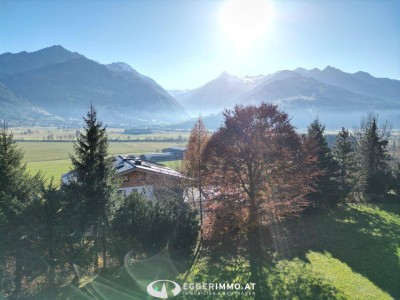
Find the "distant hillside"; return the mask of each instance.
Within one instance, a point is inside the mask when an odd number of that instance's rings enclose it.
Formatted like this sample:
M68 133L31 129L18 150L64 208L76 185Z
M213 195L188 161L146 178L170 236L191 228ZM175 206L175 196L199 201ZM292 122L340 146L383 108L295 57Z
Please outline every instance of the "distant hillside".
M54 120L54 116L51 116L47 111L42 108L33 105L28 101L24 99L16 97L7 87L0 83L0 101L1 105L0 114L0 119L5 121L11 125L23 125L36 120L41 121L50 120Z
M237 104L257 104L263 101L275 103L282 109L288 112L293 118L293 122L300 128L304 128L317 116L331 128L339 128L343 126L352 127L358 123L361 117L371 111L376 111L382 119L387 119L395 128L400 128L400 81L383 78L376 78L365 72L358 72L353 75L328 66L322 71L318 69L307 70L299 68L293 71L286 70L265 76L257 76L256 80L250 81L230 75L226 73L198 88L175 96L185 108L195 114L217 113L226 108L230 108Z
M314 69L308 71L304 69L299 68L293 71L305 76L312 78L324 83L343 88L355 93L376 97L399 104L400 100L400 81L386 78L376 78L368 73L360 71L353 74L346 73L338 69L328 66L324 70Z
M360 117L373 110L379 114L381 119L388 120L396 128L400 128L400 81L386 78L376 78L365 72L347 73L329 66L322 70L316 69L307 70L301 68L279 71L269 75L237 77L224 72L213 80L195 89L166 91L152 79L142 74L124 62L116 62L105 66L78 53L69 51L61 46L52 46L35 52L5 53L0 55L0 117L18 122L49 124L47 122L80 122L90 103L94 103L102 120L109 124L133 127L137 126L179 124L184 127L192 123L187 112L193 117L210 115L210 124L216 125L220 119L220 112L237 104L256 104L265 101L277 104L291 115L295 124L304 129L317 115L330 128L351 127L358 123Z
M70 52L59 45L42 49L38 51L30 53L24 51L16 54L9 53L5 53L0 55L0 78L5 76L12 75L31 70L36 69L54 64L60 63L71 60L75 58L84 57L76 52Z
M66 119L80 119L85 113L91 101L95 104L101 118L105 121L120 124L133 124L143 122L165 122L182 119L186 116L184 109L174 98L152 79L142 75L126 64L117 63L106 66L86 58L81 55L70 52L59 46L42 49L36 53L25 54L6 54L7 60L3 59L9 74L1 77L0 81L11 90L14 94L26 99L33 105L42 107L50 113ZM23 68L16 63L21 55L29 67ZM0 71L4 68L0 59ZM12 61L17 65L14 69Z
M373 109L379 108L382 104L382 99L354 93L343 88L338 87L326 84L312 78L303 76L293 72L286 72L285 76L275 76L274 80L269 80L259 85L247 93L238 98L238 103L258 103L262 101L272 102L278 104L283 108L303 108L305 105L310 108L325 110L332 110L340 111L344 109L358 110ZM393 102L389 102L385 104L387 109L392 109L396 107Z
M260 78L255 79L249 78L244 79L231 75L224 71L220 76L206 84L198 88L181 93L175 95L176 99L183 105L188 112L192 112L193 116L199 113L205 114L214 113L225 107L230 107L234 105L239 96L255 87L259 83Z

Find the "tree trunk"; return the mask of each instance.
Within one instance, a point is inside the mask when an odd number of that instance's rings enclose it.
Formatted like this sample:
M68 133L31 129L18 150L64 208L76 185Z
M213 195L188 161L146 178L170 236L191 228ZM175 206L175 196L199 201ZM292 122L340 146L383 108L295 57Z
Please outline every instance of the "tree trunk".
M20 296L22 288L22 269L21 254L19 249L17 249L15 255L15 286L14 295L17 299Z
M93 252L94 266L94 270L97 271L98 269L98 220L95 220L94 223L93 233L94 247Z
M249 252L250 274L250 282L256 284L254 292L255 292L254 300L267 299L262 295L260 293L260 281L261 271L260 273L262 261L261 256L262 255L261 250L260 243L259 232L258 228L253 228L249 234L248 240L249 242Z
M1 258L0 273L0 300L2 296L1 290L2 292L3 290L3 279L5 267L6 261L6 257L4 254Z
M105 270L107 266L107 249L106 232L107 223L106 220L106 215L104 211L103 212L103 217L102 228L103 226L102 235L102 249L103 265L103 269Z
M54 265L55 261L54 252L54 245L53 230L54 229L50 228L49 235L49 261L48 280L48 286L50 293L51 297L55 297L55 272Z
M263 256L261 244L260 227L261 222L257 210L256 196L256 191L254 183L253 169L250 164L249 170L250 176L249 198L250 202L249 222L248 242L249 252L250 278L251 283L255 283L255 290L254 288L255 295L254 300L268 299L267 295L261 295L260 283L265 281L261 279L262 274Z

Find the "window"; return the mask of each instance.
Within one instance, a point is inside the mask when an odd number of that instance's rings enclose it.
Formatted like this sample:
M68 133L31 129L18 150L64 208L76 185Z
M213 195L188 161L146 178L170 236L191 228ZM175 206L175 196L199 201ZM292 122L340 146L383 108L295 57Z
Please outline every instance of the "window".
M129 175L124 175L122 176L123 182L128 182L129 180Z

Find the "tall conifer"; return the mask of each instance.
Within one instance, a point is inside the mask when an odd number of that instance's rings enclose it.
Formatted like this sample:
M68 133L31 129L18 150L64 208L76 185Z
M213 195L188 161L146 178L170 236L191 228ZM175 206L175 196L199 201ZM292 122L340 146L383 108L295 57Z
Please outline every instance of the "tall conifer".
M341 198L343 200L347 197L354 183L354 175L356 171L355 166L354 138L352 142L352 140L349 131L342 127L342 130L338 134L336 138L335 142L333 146L333 154L335 159L338 164L339 173L337 178L338 180L338 187Z
M78 136L77 141L74 146L75 156L71 156L71 160L73 165L73 173L76 177L77 182L76 186L79 191L83 201L83 222L86 226L87 230L92 231L94 249L93 253L94 257L94 268L98 269L98 255L100 252L99 240L101 240L103 267L106 268L107 258L106 231L108 223L107 209L115 197L118 184L112 163L111 158L108 158L108 141L106 131L106 127L101 122L97 120L97 113L92 103L85 119L85 124L83 132ZM100 237L98 230L100 225L102 232Z
M337 172L337 165L333 158L332 152L328 145L327 141L324 135L325 127L317 118L309 125L307 133L307 139L315 145L315 153L317 157L317 165L321 172L321 174L317 180L317 190L309 195L314 205L319 206L327 204L332 205L337 202L337 178L336 180Z
M363 189L368 194L383 194L387 191L388 185L388 166L387 162L389 157L387 152L388 138L390 131L387 125L384 125L383 128L379 129L377 123L377 116L371 113L361 121L361 127L358 131L357 136L357 152L359 163L359 167L361 175L359 177L363 179L364 186Z
M26 166L23 162L23 152L17 146L16 142L13 138L13 134L8 132L7 126L3 122L0 132L0 257L0 263L6 261L6 256L13 257L14 261L14 296L18 298L22 289L22 283L24 259L24 254L23 249L29 249L29 239L27 238L30 232L31 215L29 209L31 205L39 186L35 184L38 178L31 177L26 170ZM1 265L0 269L3 269Z

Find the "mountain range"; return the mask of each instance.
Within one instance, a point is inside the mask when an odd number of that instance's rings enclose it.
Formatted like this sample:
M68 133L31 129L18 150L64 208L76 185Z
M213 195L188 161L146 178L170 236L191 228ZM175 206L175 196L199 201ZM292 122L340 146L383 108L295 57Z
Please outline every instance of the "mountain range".
M67 50L60 46L52 46L35 52L5 53L0 55L0 119L5 119L12 124L39 124L43 125L79 122L92 101L98 111L100 118L110 125L127 126L146 126L167 124L172 127L189 127L194 122L188 117L202 115L214 126L218 126L222 118L221 112L226 108L230 108L237 104L256 104L262 101L275 103L282 109L288 112L297 127L304 128L317 116L330 128L351 127L358 123L360 117L371 111L377 112L381 119L386 119L391 122L395 128L400 128L400 81L386 78L376 78L365 72L350 74L329 66L322 70L318 69L307 70L302 68L279 71L269 75L263 75L239 77L224 72L215 79L195 89L167 91L152 79L140 73L124 62L117 62L105 65L87 58L81 54Z
M61 120L78 120L86 113L91 100L99 112L99 117L108 123L127 124L161 122L169 122L183 119L187 116L182 106L166 91L152 79L139 73L125 63L115 63L108 65L104 65L89 59L84 56L67 50L60 46L53 46L31 53L23 52L15 54L7 53L0 55L0 82L10 93L8 101L14 98L24 102L26 107L35 107L46 115ZM1 110L0 118L15 119L15 115L9 114L6 110ZM18 119L24 119L22 112Z
M333 129L342 126L353 127L361 117L371 111L375 111L380 115L380 119L388 119L396 128L400 128L400 81L386 78L376 78L365 72L358 72L353 74L347 73L329 66L322 70L316 69L308 70L300 68L293 70L283 70L270 75L240 78L224 72L215 79L198 88L180 93L175 92L175 96L192 115L217 113L236 104L256 104L264 101L276 104L291 115L295 124L299 127L305 127L313 118L318 117Z

